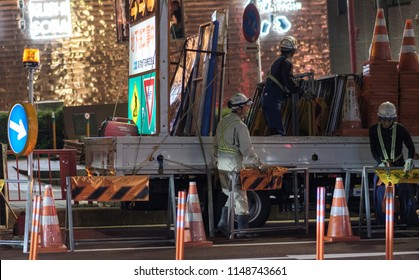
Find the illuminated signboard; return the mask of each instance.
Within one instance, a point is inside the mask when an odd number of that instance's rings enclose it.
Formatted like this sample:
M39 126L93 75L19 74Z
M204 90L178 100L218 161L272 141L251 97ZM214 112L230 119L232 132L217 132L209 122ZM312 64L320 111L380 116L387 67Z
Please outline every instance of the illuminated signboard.
M145 135L149 135L156 134L157 131L156 120L157 111L156 113L156 81L155 72L154 72L140 76L132 77L129 78L128 92L128 118L133 120L137 126L140 134Z
M272 30L280 34L283 34L287 32L291 29L292 25L288 18L284 13L291 13L302 9L302 3L298 1L294 0L257 0L255 1L261 16L261 28L260 35L264 36L268 35ZM246 1L245 6L251 2L251 0Z
M129 76L140 74L147 71L154 70L156 67L156 46L155 23L155 16L150 18L130 27L130 36L129 49L130 53L129 58Z
M46 39L53 38L70 37L72 33L71 18L70 0L30 0L28 6L30 30L30 35L32 39Z

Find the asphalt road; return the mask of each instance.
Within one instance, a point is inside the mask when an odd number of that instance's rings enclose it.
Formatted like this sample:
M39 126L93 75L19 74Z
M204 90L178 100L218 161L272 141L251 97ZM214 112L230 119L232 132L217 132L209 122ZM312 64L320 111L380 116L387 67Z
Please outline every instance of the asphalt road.
M142 228L131 229L85 229L75 230L75 251L62 253L43 253L38 255L39 260L174 260L176 251L173 239L166 239L167 228ZM205 247L185 247L185 260L255 259L277 260L316 260L316 247L315 228L311 227L308 235L303 231L292 230L261 233L257 238L238 238L231 240L221 236L206 239L213 242L213 246ZM324 248L325 259L330 260L384 260L386 249L385 234L377 231L371 239L362 238L358 241L325 243ZM393 259L398 260L419 260L419 229L412 230L398 230L395 234ZM27 260L29 256L18 246L1 245L0 250L0 260Z

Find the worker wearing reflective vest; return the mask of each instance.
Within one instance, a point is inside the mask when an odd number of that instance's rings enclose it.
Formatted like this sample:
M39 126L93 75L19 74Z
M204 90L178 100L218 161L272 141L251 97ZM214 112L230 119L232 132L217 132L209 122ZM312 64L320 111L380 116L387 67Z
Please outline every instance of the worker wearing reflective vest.
M301 91L293 76L293 64L291 60L298 48L297 40L292 36L286 36L280 41L281 53L280 57L275 60L271 66L270 71L267 76L265 86L262 95L262 105L263 113L268 129L269 135L285 135L285 131L282 119L282 105L285 99L295 93L299 93Z
M242 120L246 113L248 106L252 104L252 100L241 93L236 93L229 99L228 106L233 112L221 119L217 126L216 134L214 138L214 155L221 185L223 191L228 197L226 204L222 209L222 214L217 228L226 235L228 234L227 223L228 213L228 208L230 204L230 190L234 189L234 212L237 216L237 229L246 229L249 225L249 209L246 191L241 189L241 185L239 175L240 170L244 168L243 161L246 156L261 173L267 173L267 168L262 162L254 150L250 137L249 131L246 125ZM249 235L243 234L238 234L237 237L246 237Z
M378 112L379 122L370 127L369 132L370 145L372 156L376 160L379 167L404 167L404 172L409 172L414 168L413 159L415 152L415 147L409 132L404 126L396 122L397 114L396 107L390 102L384 102L379 107ZM400 203L400 222L415 226L419 224L419 220L417 215L413 192L413 187L411 184L401 183L396 186L396 191L398 195ZM374 182L375 188L374 201L376 217L378 224L385 224L385 214L382 210L382 202L385 192L385 186L381 184L376 176ZM408 151L407 159L405 161L402 151L404 143Z

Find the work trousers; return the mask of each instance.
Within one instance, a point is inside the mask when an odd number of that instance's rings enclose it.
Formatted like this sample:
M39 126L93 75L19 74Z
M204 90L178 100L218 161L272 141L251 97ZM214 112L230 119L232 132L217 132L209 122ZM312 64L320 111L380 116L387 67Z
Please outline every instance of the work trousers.
M221 187L223 192L228 198L226 202L225 207L230 207L230 189L231 191L233 186L234 190L234 213L237 215L248 215L249 213L248 201L247 197L247 193L244 189L243 191L240 181L239 173L234 171L230 171L218 170Z

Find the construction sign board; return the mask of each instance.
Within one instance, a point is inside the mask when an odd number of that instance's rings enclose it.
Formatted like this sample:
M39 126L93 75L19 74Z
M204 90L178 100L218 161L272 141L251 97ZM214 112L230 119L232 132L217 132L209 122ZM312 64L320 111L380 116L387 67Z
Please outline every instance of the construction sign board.
M71 176L72 198L75 201L98 201L102 202L123 201L149 201L149 176Z

